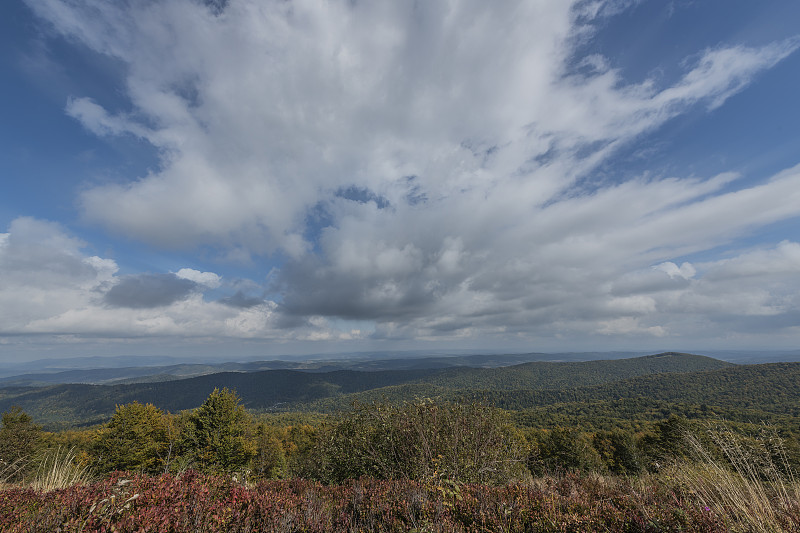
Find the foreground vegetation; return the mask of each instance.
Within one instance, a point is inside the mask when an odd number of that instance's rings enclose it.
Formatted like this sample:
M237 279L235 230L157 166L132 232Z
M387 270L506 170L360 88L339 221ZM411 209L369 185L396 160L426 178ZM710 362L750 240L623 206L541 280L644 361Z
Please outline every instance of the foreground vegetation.
M493 487L478 485L441 485L409 480L380 481L366 478L331 487L303 480L262 482L252 487L242 486L225 477L188 473L181 476L165 475L156 477L115 475L101 482L45 493L17 488L0 493L0 530L8 532L149 531L197 532L304 531L411 531L472 532L499 531L529 532L543 531L695 531L722 532L731 530L724 516L699 503L691 494L653 482L569 475L558 478L548 477L534 482Z
M216 390L201 407L176 419L147 404L120 406L111 422L97 431L80 452L44 444L49 440L20 409L3 414L0 447L6 481L0 491L0 532L161 531L185 532L220 531L483 531L707 531L797 531L800 526L800 484L794 479L794 459L787 451L788 441L769 428L749 438L726 427L709 427L699 435L684 420L674 417L639 439L624 432L597 432L591 437L568 429L524 433L510 423L508 413L481 406L420 401L400 406L384 405L359 406L324 425L298 433L295 428L286 429L284 443L263 424L254 426L233 392ZM23 450L40 448L39 452L26 457Z
M797 424L790 401L768 403L781 394L795 394L778 379L747 408L732 407L735 396L720 393L720 404L672 403L643 397L614 399L610 390L638 389L659 379L650 375L563 392L564 402L515 410L501 410L491 401L451 401L446 398L358 403L329 417L311 413L260 413L246 410L240 397L229 389L214 389L198 407L172 414L146 402L119 404L106 423L83 429L46 432L20 407L3 412L0 430L0 531L744 531L800 531L800 485L794 475L800 467ZM736 368L705 372L708 390L727 390L718 384L737 377ZM695 373L667 375L653 390L663 396L673 383L698 381ZM583 399L589 390L601 390L610 398L596 403ZM755 371L756 384L772 378L772 367ZM771 425L758 424L758 413L772 412ZM721 424L720 413L737 415ZM520 395L512 382L506 392ZM539 397L557 394L544 390Z

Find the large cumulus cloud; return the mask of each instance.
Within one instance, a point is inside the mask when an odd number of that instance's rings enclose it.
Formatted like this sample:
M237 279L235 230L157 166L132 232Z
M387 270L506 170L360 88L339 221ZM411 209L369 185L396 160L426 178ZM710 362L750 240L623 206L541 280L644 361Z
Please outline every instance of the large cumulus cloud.
M150 142L161 153L161 166L149 174L85 189L78 201L85 221L166 249L212 247L221 256L258 259L277 254L286 259L259 296L237 293L203 304L195 277L160 274L118 277L102 299L119 313L196 305L248 330L247 313L266 308L281 316L280 323L311 327L324 318L375 322L375 338L450 338L488 335L544 337L696 335L697 329L681 312L697 313L712 336L720 325L702 313L728 309L735 292L740 315L794 312L796 302L778 295L791 287L792 276L767 284L755 258L776 251L748 251L726 263L693 266L676 258L729 243L752 229L800 215L800 171L794 167L756 184L733 173L696 177L620 176L612 183L592 181L592 172L627 145L688 110L717 108L760 73L796 51L797 39L750 46L739 43L705 49L684 60L676 77L628 81L607 56L584 53L598 26L630 2L449 2L247 1L201 3L190 0L124 2L39 0L29 5L57 31L123 64L127 75L119 86L130 106L112 109L93 95L73 95L65 110L97 136L134 136ZM752 284L734 291L725 279L745 267L756 269ZM89 268L86 258L77 258L73 268ZM776 249L786 254L791 242Z

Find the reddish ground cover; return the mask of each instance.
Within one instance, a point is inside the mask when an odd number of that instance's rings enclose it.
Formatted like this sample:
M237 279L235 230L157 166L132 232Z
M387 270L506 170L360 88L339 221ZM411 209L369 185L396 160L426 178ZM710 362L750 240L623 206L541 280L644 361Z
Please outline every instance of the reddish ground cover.
M428 484L406 481L357 480L343 486L325 486L301 480L264 482L249 488L225 478L190 472L179 477L168 475L153 477L116 474L102 482L43 493L17 488L0 492L0 530L4 532L76 532L80 531L171 532L267 532L386 531L485 532L490 531L547 532L609 531L642 532L695 531L720 532L727 531L718 517L675 492L656 486L635 486L622 479L571 476L541 480L535 483L494 487L440 483Z

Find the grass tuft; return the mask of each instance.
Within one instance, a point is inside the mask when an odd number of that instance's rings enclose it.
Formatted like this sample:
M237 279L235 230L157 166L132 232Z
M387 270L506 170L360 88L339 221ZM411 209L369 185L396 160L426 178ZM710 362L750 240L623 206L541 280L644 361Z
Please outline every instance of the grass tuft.
M73 448L68 450L59 448L49 450L42 456L35 474L30 481L30 487L38 491L48 491L65 488L75 485L83 485L93 481L93 475L88 465L78 459Z
M766 428L758 438L746 439L723 426L710 427L708 433L711 440L721 453L716 453L693 435L687 435L687 440L698 461L676 465L670 474L690 494L696 497L700 504L717 515L726 517L731 531L767 533L800 530L800 484L789 466L781 440L773 430Z
M20 458L9 463L0 459L0 490L14 486L16 481L20 479L24 472L27 462Z

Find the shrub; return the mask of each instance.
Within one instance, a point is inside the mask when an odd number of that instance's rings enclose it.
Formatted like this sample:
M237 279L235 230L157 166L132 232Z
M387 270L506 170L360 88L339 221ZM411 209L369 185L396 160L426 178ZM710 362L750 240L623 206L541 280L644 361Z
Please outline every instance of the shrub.
M417 531L479 533L500 531L520 533L563 531L690 532L722 533L727 531L715 515L657 485L645 484L636 489L625 480L568 475L537 480L537 484L511 484L500 487L461 485L459 500L448 494L429 490L425 483L414 481L355 480L342 486L324 486L304 480L262 482L252 489L236 485L228 477L188 473L182 476L164 475L156 477L135 476L115 477L89 485L45 493L18 488L0 492L0 531L33 533L103 531L167 531L175 533L233 532L326 532L330 531L379 532Z
M306 475L331 483L367 476L379 479L405 479L422 480L436 478L461 482L502 483L527 474L524 464L524 440L511 423L506 413L496 409L473 404L462 404L424 400L397 406L388 404L356 405L352 411L341 416L323 430L316 446L311 450L312 460L306 462Z
M673 463L678 460L684 460L688 458L687 435L693 434L693 430L687 420L674 414L655 424L653 433L643 436L640 443L650 470L657 471L662 467Z
M622 429L598 431L592 438L592 444L610 473L622 475L639 473L642 469L642 463L637 445L633 434Z

